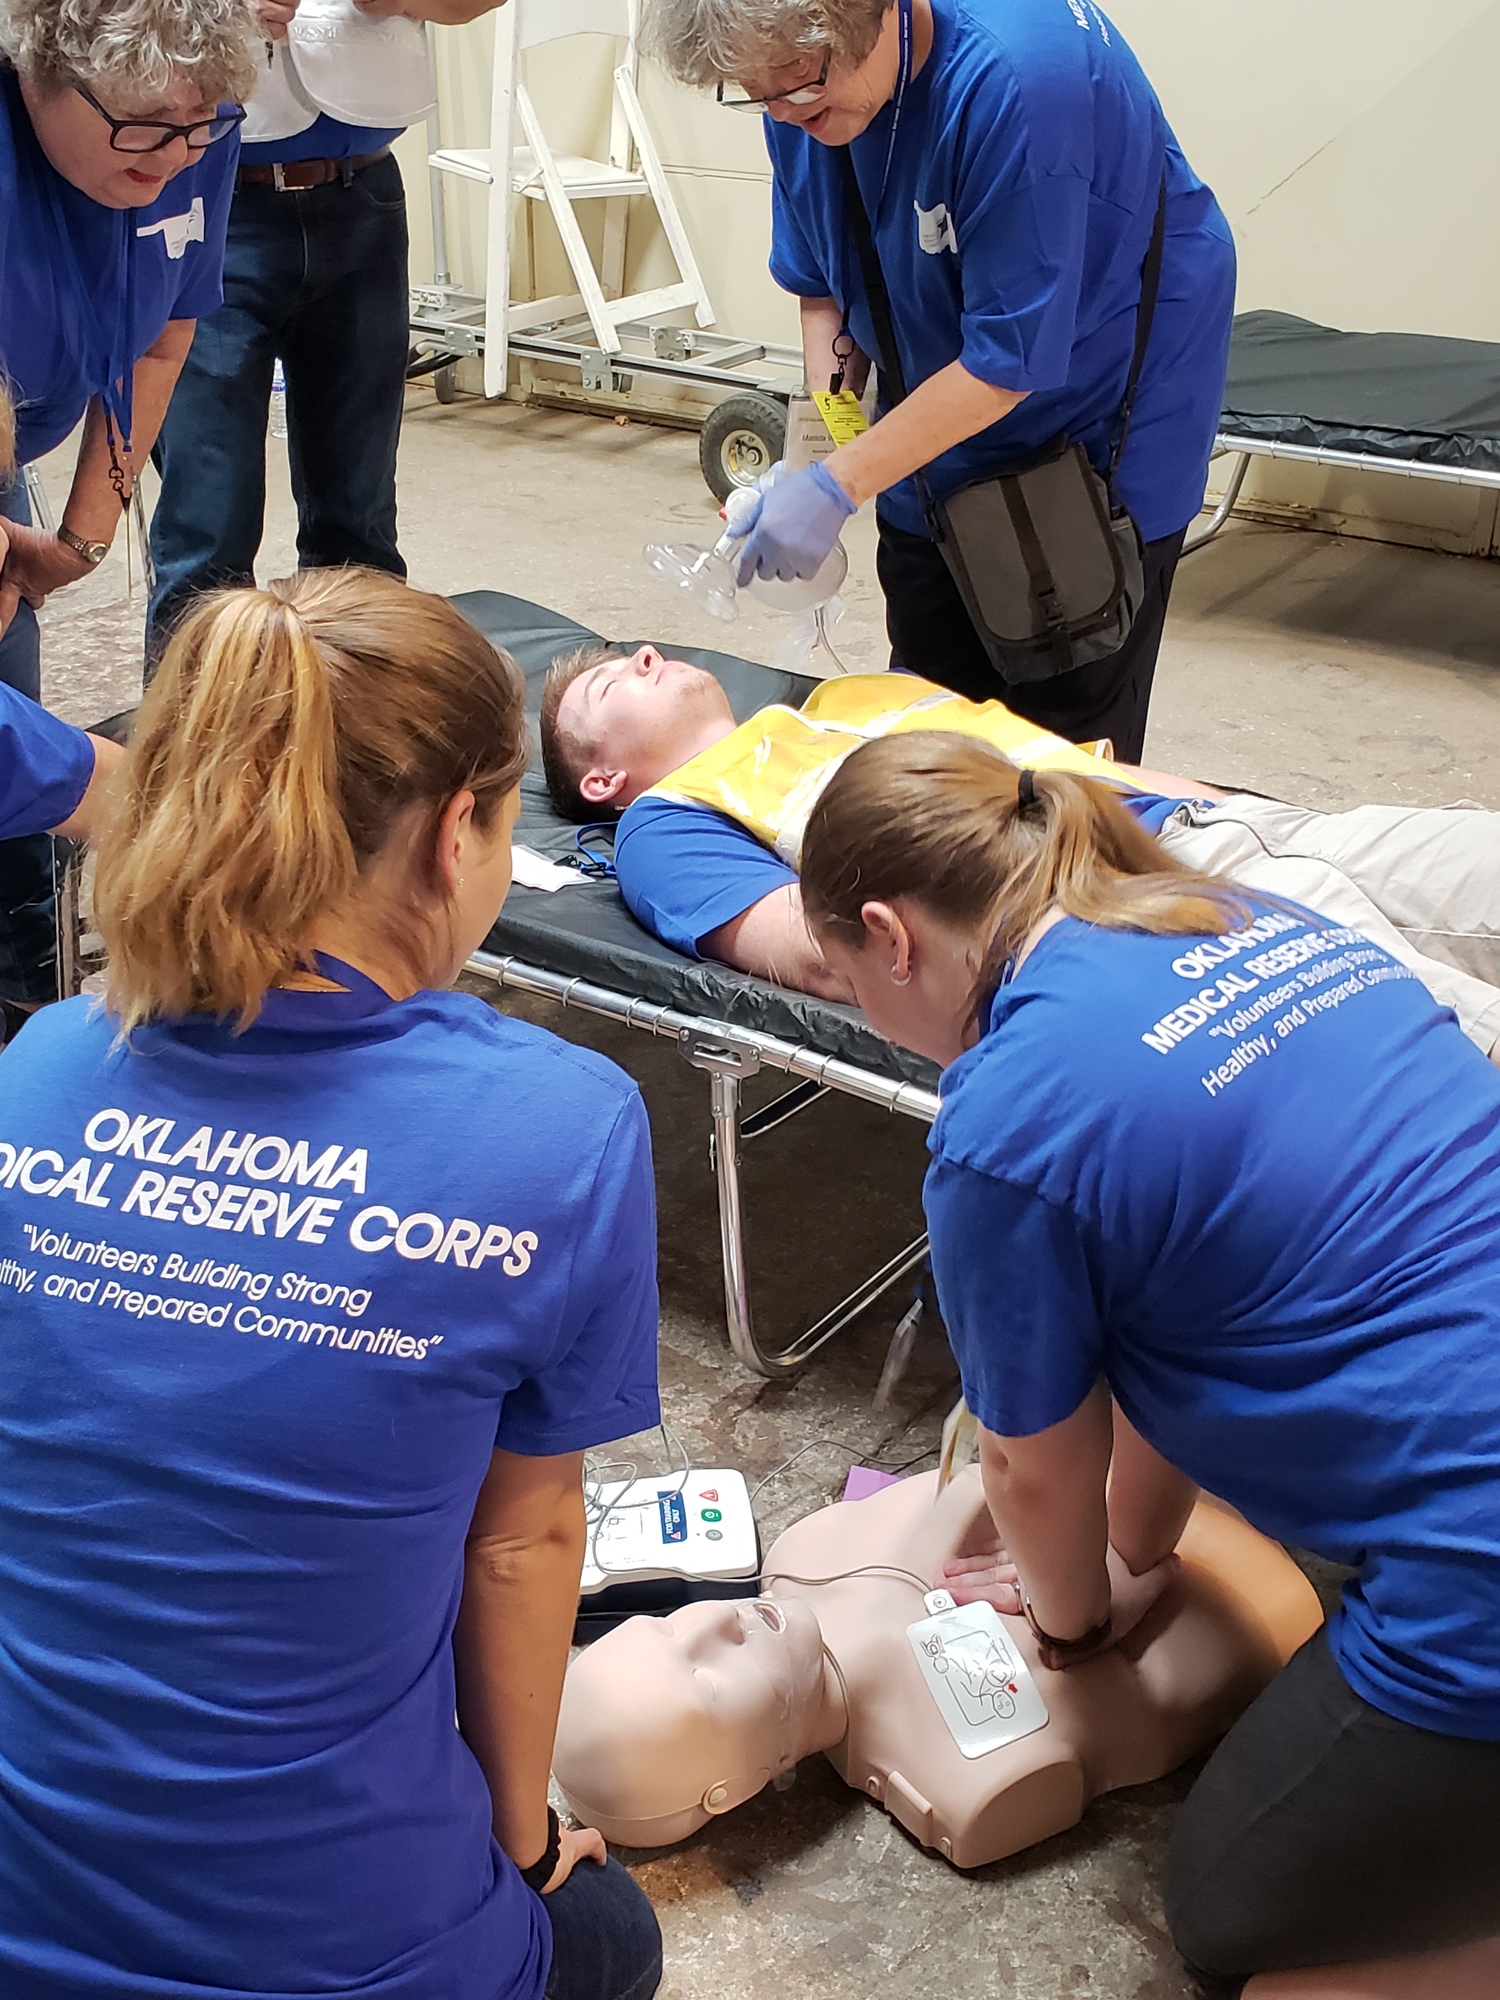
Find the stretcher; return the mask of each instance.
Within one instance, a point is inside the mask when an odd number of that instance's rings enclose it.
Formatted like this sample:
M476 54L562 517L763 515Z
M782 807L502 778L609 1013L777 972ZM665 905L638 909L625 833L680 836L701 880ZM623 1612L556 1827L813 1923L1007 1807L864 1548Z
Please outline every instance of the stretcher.
M712 1166L716 1174L727 1325L732 1350L745 1365L765 1377L781 1377L798 1367L926 1259L925 1235L905 1247L817 1321L778 1346L763 1340L754 1324L740 1176L741 1148L835 1091L930 1124L938 1109L936 1068L880 1038L856 1010L773 985L724 966L686 958L637 925L609 876L586 873L587 849L608 852L608 831L586 835L552 811L536 756L523 781L516 844L547 860L578 867L578 882L554 892L517 884L469 970L505 988L558 1002L673 1041L685 1061L709 1079ZM478 590L453 597L454 606L516 659L526 676L533 727L545 671L555 656L602 637L524 599ZM815 682L713 651L683 647L675 655L710 669L721 680L739 721L774 701L799 705ZM743 1110L742 1085L764 1069L791 1078L788 1089L757 1111ZM640 640L605 638L611 650L632 651Z
M1277 312L1257 311L1235 319L1223 407L1214 456L1234 455L1237 461L1206 525L1185 544L1185 554L1202 547L1217 535L1231 515L1253 457L1500 489L1500 344L1423 335L1343 332Z

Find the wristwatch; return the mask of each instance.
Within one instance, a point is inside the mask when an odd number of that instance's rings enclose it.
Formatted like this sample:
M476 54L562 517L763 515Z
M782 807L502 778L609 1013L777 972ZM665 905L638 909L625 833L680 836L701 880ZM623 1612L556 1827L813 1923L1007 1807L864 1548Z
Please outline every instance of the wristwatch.
M541 1856L532 1864L518 1871L527 1887L540 1894L556 1871L560 1855L561 1835L561 1822L555 1809L548 1804L548 1833L547 1844Z
M64 526L59 526L56 530L57 538L80 556L92 567L97 567L108 553L110 545L106 542L85 540Z
M1094 1652L1108 1640L1112 1626L1112 1614L1108 1614L1094 1626L1076 1638L1064 1640L1050 1635L1040 1626L1028 1596L1021 1594L1022 1610L1031 1629L1040 1646L1055 1656L1060 1664L1067 1665Z

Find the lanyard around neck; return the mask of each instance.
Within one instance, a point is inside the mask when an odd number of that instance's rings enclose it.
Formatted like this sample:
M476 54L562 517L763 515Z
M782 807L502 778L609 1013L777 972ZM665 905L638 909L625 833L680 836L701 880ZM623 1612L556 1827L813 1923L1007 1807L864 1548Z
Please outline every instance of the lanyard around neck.
M891 169L904 99L912 74L913 44L913 0L898 0L898 36L899 50L897 82L893 100L893 112L883 171L874 209L875 225L878 229Z
M135 260L129 224L131 211L119 212L117 251L117 315L112 335L103 331L90 289L80 269L55 170L47 162L42 169L56 239L60 247L74 295L74 302L89 350L89 365L103 373L99 393L110 433L110 453L122 506L127 503L124 478L116 456L115 437L128 462L133 420L133 356Z

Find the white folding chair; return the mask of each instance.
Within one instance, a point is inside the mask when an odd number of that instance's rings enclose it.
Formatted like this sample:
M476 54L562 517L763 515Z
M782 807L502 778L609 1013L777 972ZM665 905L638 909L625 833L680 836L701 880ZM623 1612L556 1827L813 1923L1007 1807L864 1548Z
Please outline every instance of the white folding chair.
M484 343L485 394L499 397L508 385L508 335L586 313L599 347L605 354L620 352L622 323L690 306L700 327L715 324L707 293L643 114L636 88L638 0L512 0L495 18L495 54L489 147L481 149L440 148L429 155L432 167L489 185ZM521 56L530 48L580 34L607 34L624 46L613 76L608 160L554 153L521 74ZM513 200L515 195L547 204L564 246L577 291L520 303L512 298ZM679 283L623 296L628 201L638 197L650 198L679 272ZM579 223L575 205L587 199L606 202L603 253L596 269Z

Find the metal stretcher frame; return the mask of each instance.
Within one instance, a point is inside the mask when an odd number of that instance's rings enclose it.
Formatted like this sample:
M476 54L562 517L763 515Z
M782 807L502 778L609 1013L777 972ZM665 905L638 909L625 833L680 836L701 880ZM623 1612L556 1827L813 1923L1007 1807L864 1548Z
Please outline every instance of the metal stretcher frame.
M746 1367L768 1379L783 1378L798 1369L866 1309L925 1262L929 1243L925 1234L906 1246L811 1326L780 1348L767 1347L756 1333L752 1309L740 1177L741 1144L771 1131L833 1090L930 1124L940 1108L937 1093L911 1083L887 1078L816 1050L754 1029L689 1014L581 979L558 974L511 956L480 950L468 960L468 971L501 987L557 1002L675 1042L686 1062L709 1077L712 1129L710 1156L716 1178L727 1327L731 1350ZM766 1067L798 1080L770 1104L747 1115L742 1108L742 1085Z
M1360 472L1430 480L1494 490L1500 489L1500 472L1434 462L1295 445L1221 432L1217 437L1212 458L1235 454L1239 460L1206 525L1184 543L1183 554L1191 554L1213 540L1227 523L1237 503L1252 458L1259 457Z

